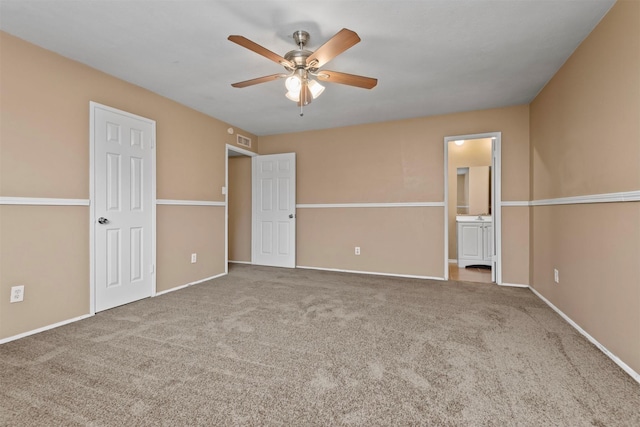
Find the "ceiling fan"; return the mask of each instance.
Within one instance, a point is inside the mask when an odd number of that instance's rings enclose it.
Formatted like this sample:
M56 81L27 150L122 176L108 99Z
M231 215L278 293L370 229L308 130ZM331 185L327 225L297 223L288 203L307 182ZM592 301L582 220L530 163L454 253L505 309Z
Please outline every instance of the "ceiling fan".
M315 51L306 50L305 47L310 38L308 32L300 30L293 33L293 38L298 48L288 52L283 57L240 35L229 35L229 40L283 66L287 72L274 74L232 84L233 87L242 88L283 78L287 89L286 97L297 103L301 111L299 115L303 115L302 108L310 103L324 91L324 87L316 80L348 85L367 89L371 89L377 85L377 79L373 78L320 69L327 63L340 54L356 44L361 40L355 32L347 29L342 29Z

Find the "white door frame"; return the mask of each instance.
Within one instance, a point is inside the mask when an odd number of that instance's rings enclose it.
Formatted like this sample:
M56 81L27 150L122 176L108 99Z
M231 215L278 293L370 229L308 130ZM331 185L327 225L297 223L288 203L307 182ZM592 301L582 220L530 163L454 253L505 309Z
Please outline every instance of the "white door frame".
M238 147L226 143L225 158L225 198L225 274L228 274L229 252L228 254L229 242L229 215L228 211L229 207L228 199L229 177L229 153L230 151L250 157L254 157L258 155L257 153ZM252 249L253 247L253 232L252 234ZM253 209L252 211L252 222L253 220ZM253 180L253 175L250 179Z
M448 188L448 148L449 142L457 140L468 140L488 138L492 138L492 172L491 170L492 183L495 183L495 191L492 191L491 206L492 204L492 224L495 236L494 247L496 268L495 269L495 283L499 285L502 284L502 258L501 229L501 209L502 205L501 200L501 132L492 132L488 133L450 136L444 137L444 238L444 276L445 280L449 280L449 258L448 254L449 244L449 223L448 217L449 211Z
M153 120L91 101L90 102L90 163L89 167L90 195L89 223L90 231L90 285L89 300L90 314L95 315L95 291L96 282L95 273L96 269L95 262L95 224L96 220L95 215L95 151L94 147L95 143L95 109L98 108L150 123L153 129L152 142L152 147L156 146L156 122ZM152 242L151 255L153 270L151 274L152 288L151 296L156 296L156 200L156 150L154 149L151 154L152 158L151 164L152 172L151 192L152 198L151 204L152 214Z

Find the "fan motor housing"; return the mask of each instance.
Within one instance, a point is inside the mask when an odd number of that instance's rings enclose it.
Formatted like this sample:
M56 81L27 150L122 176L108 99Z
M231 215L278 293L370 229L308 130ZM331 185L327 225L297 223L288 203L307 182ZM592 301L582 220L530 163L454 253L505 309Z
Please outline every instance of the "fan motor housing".
M307 58L314 52L307 50L293 50L285 54L284 58L292 62L296 65L296 68L305 68Z

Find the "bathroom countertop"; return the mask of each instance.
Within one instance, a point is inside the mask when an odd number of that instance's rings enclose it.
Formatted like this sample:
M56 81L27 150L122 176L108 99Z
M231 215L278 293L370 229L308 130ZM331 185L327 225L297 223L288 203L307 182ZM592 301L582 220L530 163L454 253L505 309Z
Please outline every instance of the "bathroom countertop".
M475 215L457 215L456 217L456 221L459 222L490 222L493 218L489 215L481 215L483 216Z

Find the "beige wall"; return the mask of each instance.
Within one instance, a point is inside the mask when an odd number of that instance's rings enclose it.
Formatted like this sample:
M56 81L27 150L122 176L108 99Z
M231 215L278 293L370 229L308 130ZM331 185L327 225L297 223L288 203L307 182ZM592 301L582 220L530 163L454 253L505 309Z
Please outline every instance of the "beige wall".
M8 206L0 206L0 301L0 325L3 338L87 314L89 299L89 208L69 206ZM25 285L24 302L10 304L10 286Z
M529 114L528 105L505 108L306 132L261 137L259 153L264 154L297 152L297 203L302 204L420 202L444 202L444 137L449 136L502 131L503 185L502 198L507 201L529 200ZM298 209L297 264L314 267L444 277L444 225L442 207L398 208ZM516 261L516 267L508 269L503 279L507 282L528 284L529 243L519 230L516 238L503 233L503 252L509 252ZM522 221L528 227L528 208L513 208L510 214L514 222ZM399 221L414 224L414 233L399 231L393 238L386 230L393 230ZM362 256L353 256L354 246L361 246ZM344 259L337 257L335 253L348 254ZM364 233L371 235L365 239Z
M444 258L443 248L433 244L430 235L434 230L442 230L444 226L443 208L417 208L413 207L391 208L375 208L299 209L297 217L297 265L311 267L435 277L442 277ZM353 249L358 245L361 249L361 254L356 256Z
M160 292L186 284L224 273L225 269L224 226L225 208L218 206L182 206L162 205L157 207L157 246L158 250L157 261L157 290ZM197 263L191 263L191 253L197 253Z
M157 120L157 198L164 199L224 201L221 190L225 180L225 144L235 144L235 136L227 133L229 125L143 89L0 32L0 196L89 199L89 100ZM51 207L35 206L2 206L0 293L0 339L89 313L89 209L84 206ZM161 291L224 272L224 207L158 206L157 287ZM10 286L25 284L25 302L9 304ZM194 252L198 252L198 263L191 265L188 257ZM255 135L239 130L255 140Z
M539 199L640 190L640 2L619 0L531 104L531 134L533 199ZM640 202L541 206L532 208L532 285L543 295L634 370L640 371ZM560 270L560 284L554 284L553 268Z
M251 262L252 208L252 192L251 157L231 157L228 162L229 171L228 174L228 192L229 261Z
M502 208L502 238L503 242L502 257L503 284L530 284L530 207L508 206ZM505 246L504 242L510 243Z
M533 199L541 199L638 190L640 186L640 94L640 37L639 12L640 2L620 0L569 59L531 104L531 134L536 143L532 145Z
M449 260L457 259L457 233L456 216L458 199L457 184L457 168L461 167L480 166L491 166L491 138L485 138L483 139L471 140L465 141L464 145L458 146L452 141L448 143L448 180L449 184L448 193L448 199L449 203L448 216ZM468 214L477 214L489 211L485 210L479 212L471 211ZM471 202L471 194L468 201Z
M533 217L534 240L533 244L534 260L533 278L534 288L560 309L591 335L636 371L640 372L640 252L640 202L629 203L591 204L535 207ZM553 268L559 269L559 284L554 283Z

